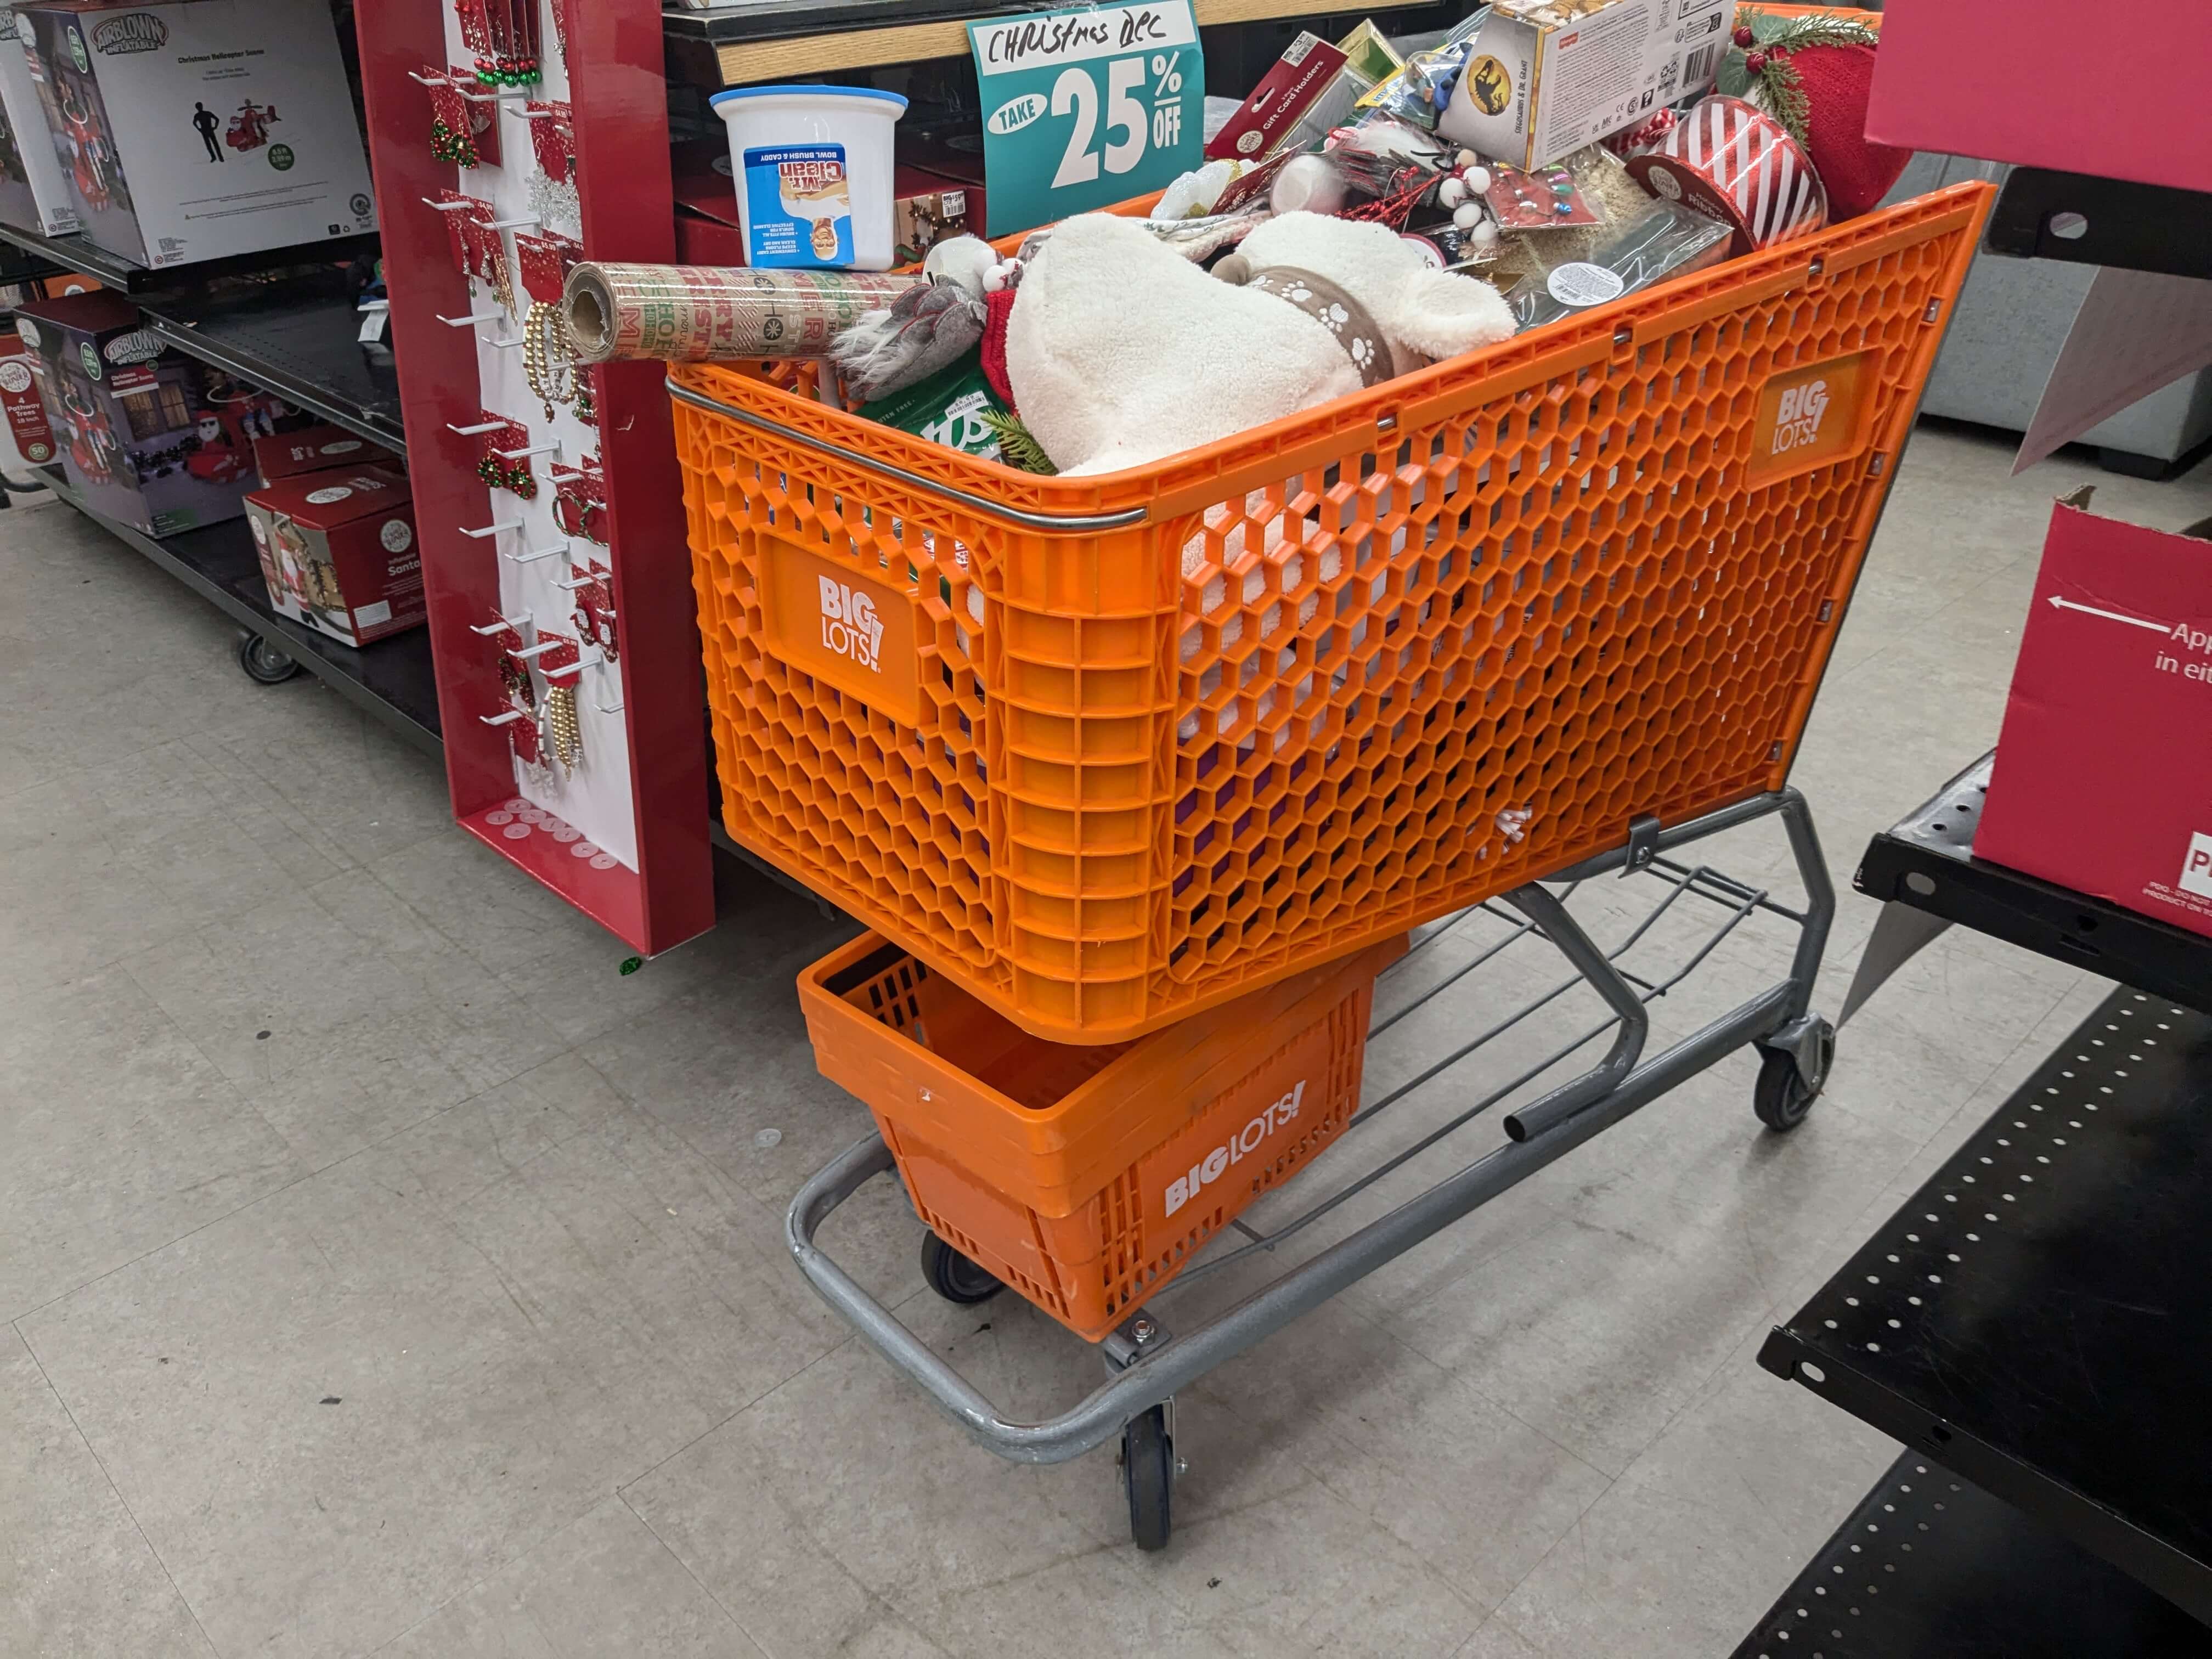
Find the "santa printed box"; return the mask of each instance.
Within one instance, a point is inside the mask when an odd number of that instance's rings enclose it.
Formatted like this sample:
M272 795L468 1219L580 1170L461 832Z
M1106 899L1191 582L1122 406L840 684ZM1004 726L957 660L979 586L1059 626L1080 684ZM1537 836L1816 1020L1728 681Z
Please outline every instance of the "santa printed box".
M18 19L13 10L0 6L0 222L49 235L73 234L81 228L41 99L41 88L20 44Z
M239 517L244 494L255 484L254 438L313 423L280 398L177 351L144 328L138 308L112 291L21 304L17 320L69 483L96 514L158 537Z
M370 177L329 7L295 0L153 0L122 6L107 0L33 0L15 12L76 213L89 240L118 256L153 268L314 242L377 228Z
M2086 489L2055 507L1974 845L1974 854L2202 934L2212 935L2212 542L2107 520L2086 511Z
M270 484L246 498L246 511L273 609L355 647L422 625L427 613L408 480L389 467L366 466L301 475Z

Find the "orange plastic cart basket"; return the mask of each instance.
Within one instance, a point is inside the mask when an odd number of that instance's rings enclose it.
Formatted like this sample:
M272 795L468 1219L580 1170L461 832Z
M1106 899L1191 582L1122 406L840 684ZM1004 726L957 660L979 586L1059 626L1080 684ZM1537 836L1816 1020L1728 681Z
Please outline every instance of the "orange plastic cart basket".
M718 761L729 834L1034 1034L1074 1044L1124 1042L1624 842L1635 818L1684 819L1783 784L1993 191L1965 184L1685 278L1203 448L1106 477L1040 478L885 428L730 368L679 370L677 415Z
M1128 1044L1072 1047L1031 1036L897 945L866 933L801 974L799 991L820 1071L868 1104L923 1220L933 1232L1089 1340L1099 1340L1258 1196L1304 1166L1345 1128L1356 1111L1375 976L1406 949L1400 938Z

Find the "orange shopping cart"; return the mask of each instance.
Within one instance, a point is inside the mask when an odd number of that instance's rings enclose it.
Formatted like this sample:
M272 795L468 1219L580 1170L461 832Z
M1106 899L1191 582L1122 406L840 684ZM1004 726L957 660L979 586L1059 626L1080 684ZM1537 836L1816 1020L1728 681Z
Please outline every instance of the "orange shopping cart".
M1069 1050L1144 1043L1221 1009L1265 1010L1285 982L1414 933L1413 963L1436 961L1437 927L1503 928L1502 949L1543 940L1572 972L1351 1118L1313 1165L1341 1168L1373 1121L1456 1060L1526 1033L1528 1013L1573 990L1604 1005L1590 1031L1414 1137L1416 1151L1502 1106L1506 1144L1341 1234L1404 1180L1405 1146L1304 1216L1273 1220L1282 1194L1248 1194L1267 1232L1233 1213L1199 1237L1163 1233L1075 1316L1052 1304L1056 1245L938 1259L940 1291L986 1294L1001 1279L1103 1346L1110 1379L1076 1407L1042 1422L1012 1421L852 1280L814 1242L822 1221L861 1184L899 1164L929 1214L917 1159L948 1151L915 1124L928 1042L879 986L814 989L907 1048L860 1091L885 1127L811 1181L791 1207L788 1243L815 1288L987 1447L1017 1461L1059 1462L1121 1435L1133 1531L1155 1547L1168 1535L1174 1391L1735 1050L1759 1050L1758 1115L1776 1130L1799 1122L1826 1079L1833 1033L1809 1006L1834 897L1790 764L1991 194L1967 185L1905 203L1152 466L1102 478L1042 479L934 447L731 369L686 367L672 376L726 826L734 840L860 918L909 976L943 981L1025 1038ZM1653 1055L1648 1008L1751 921L1793 930L1787 975ZM1806 896L1802 907L1673 854L1708 836L1778 817ZM1157 1298L1297 1251L1327 1245L1197 1327L1170 1336ZM1659 884L1659 904L1608 947L1570 908L1609 871ZM1701 908L1717 919L1711 937L1680 939L1681 917ZM1663 969L1630 964L1659 942L1682 948ZM1595 1064L1561 1077L1577 1050L1601 1042Z

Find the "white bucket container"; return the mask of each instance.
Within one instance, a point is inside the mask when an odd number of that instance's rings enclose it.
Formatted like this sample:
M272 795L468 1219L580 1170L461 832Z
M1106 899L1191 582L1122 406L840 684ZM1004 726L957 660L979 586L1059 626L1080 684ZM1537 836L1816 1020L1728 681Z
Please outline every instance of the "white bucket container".
M887 270L894 256L894 128L908 103L900 94L874 89L824 86L769 86L727 90L710 100L726 125L749 264L762 266Z

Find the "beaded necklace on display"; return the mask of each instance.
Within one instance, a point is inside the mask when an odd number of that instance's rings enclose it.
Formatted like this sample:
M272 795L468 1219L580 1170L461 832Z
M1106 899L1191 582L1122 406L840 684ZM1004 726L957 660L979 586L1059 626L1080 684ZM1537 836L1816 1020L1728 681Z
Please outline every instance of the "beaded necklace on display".
M583 755L580 724L573 684L550 684L541 705L541 730L547 740L545 749L560 764L565 775L572 776Z
M576 368L562 307L535 301L525 319L523 356L526 380L532 392L541 399L548 421L555 416L556 406L575 404L583 396L584 383Z

